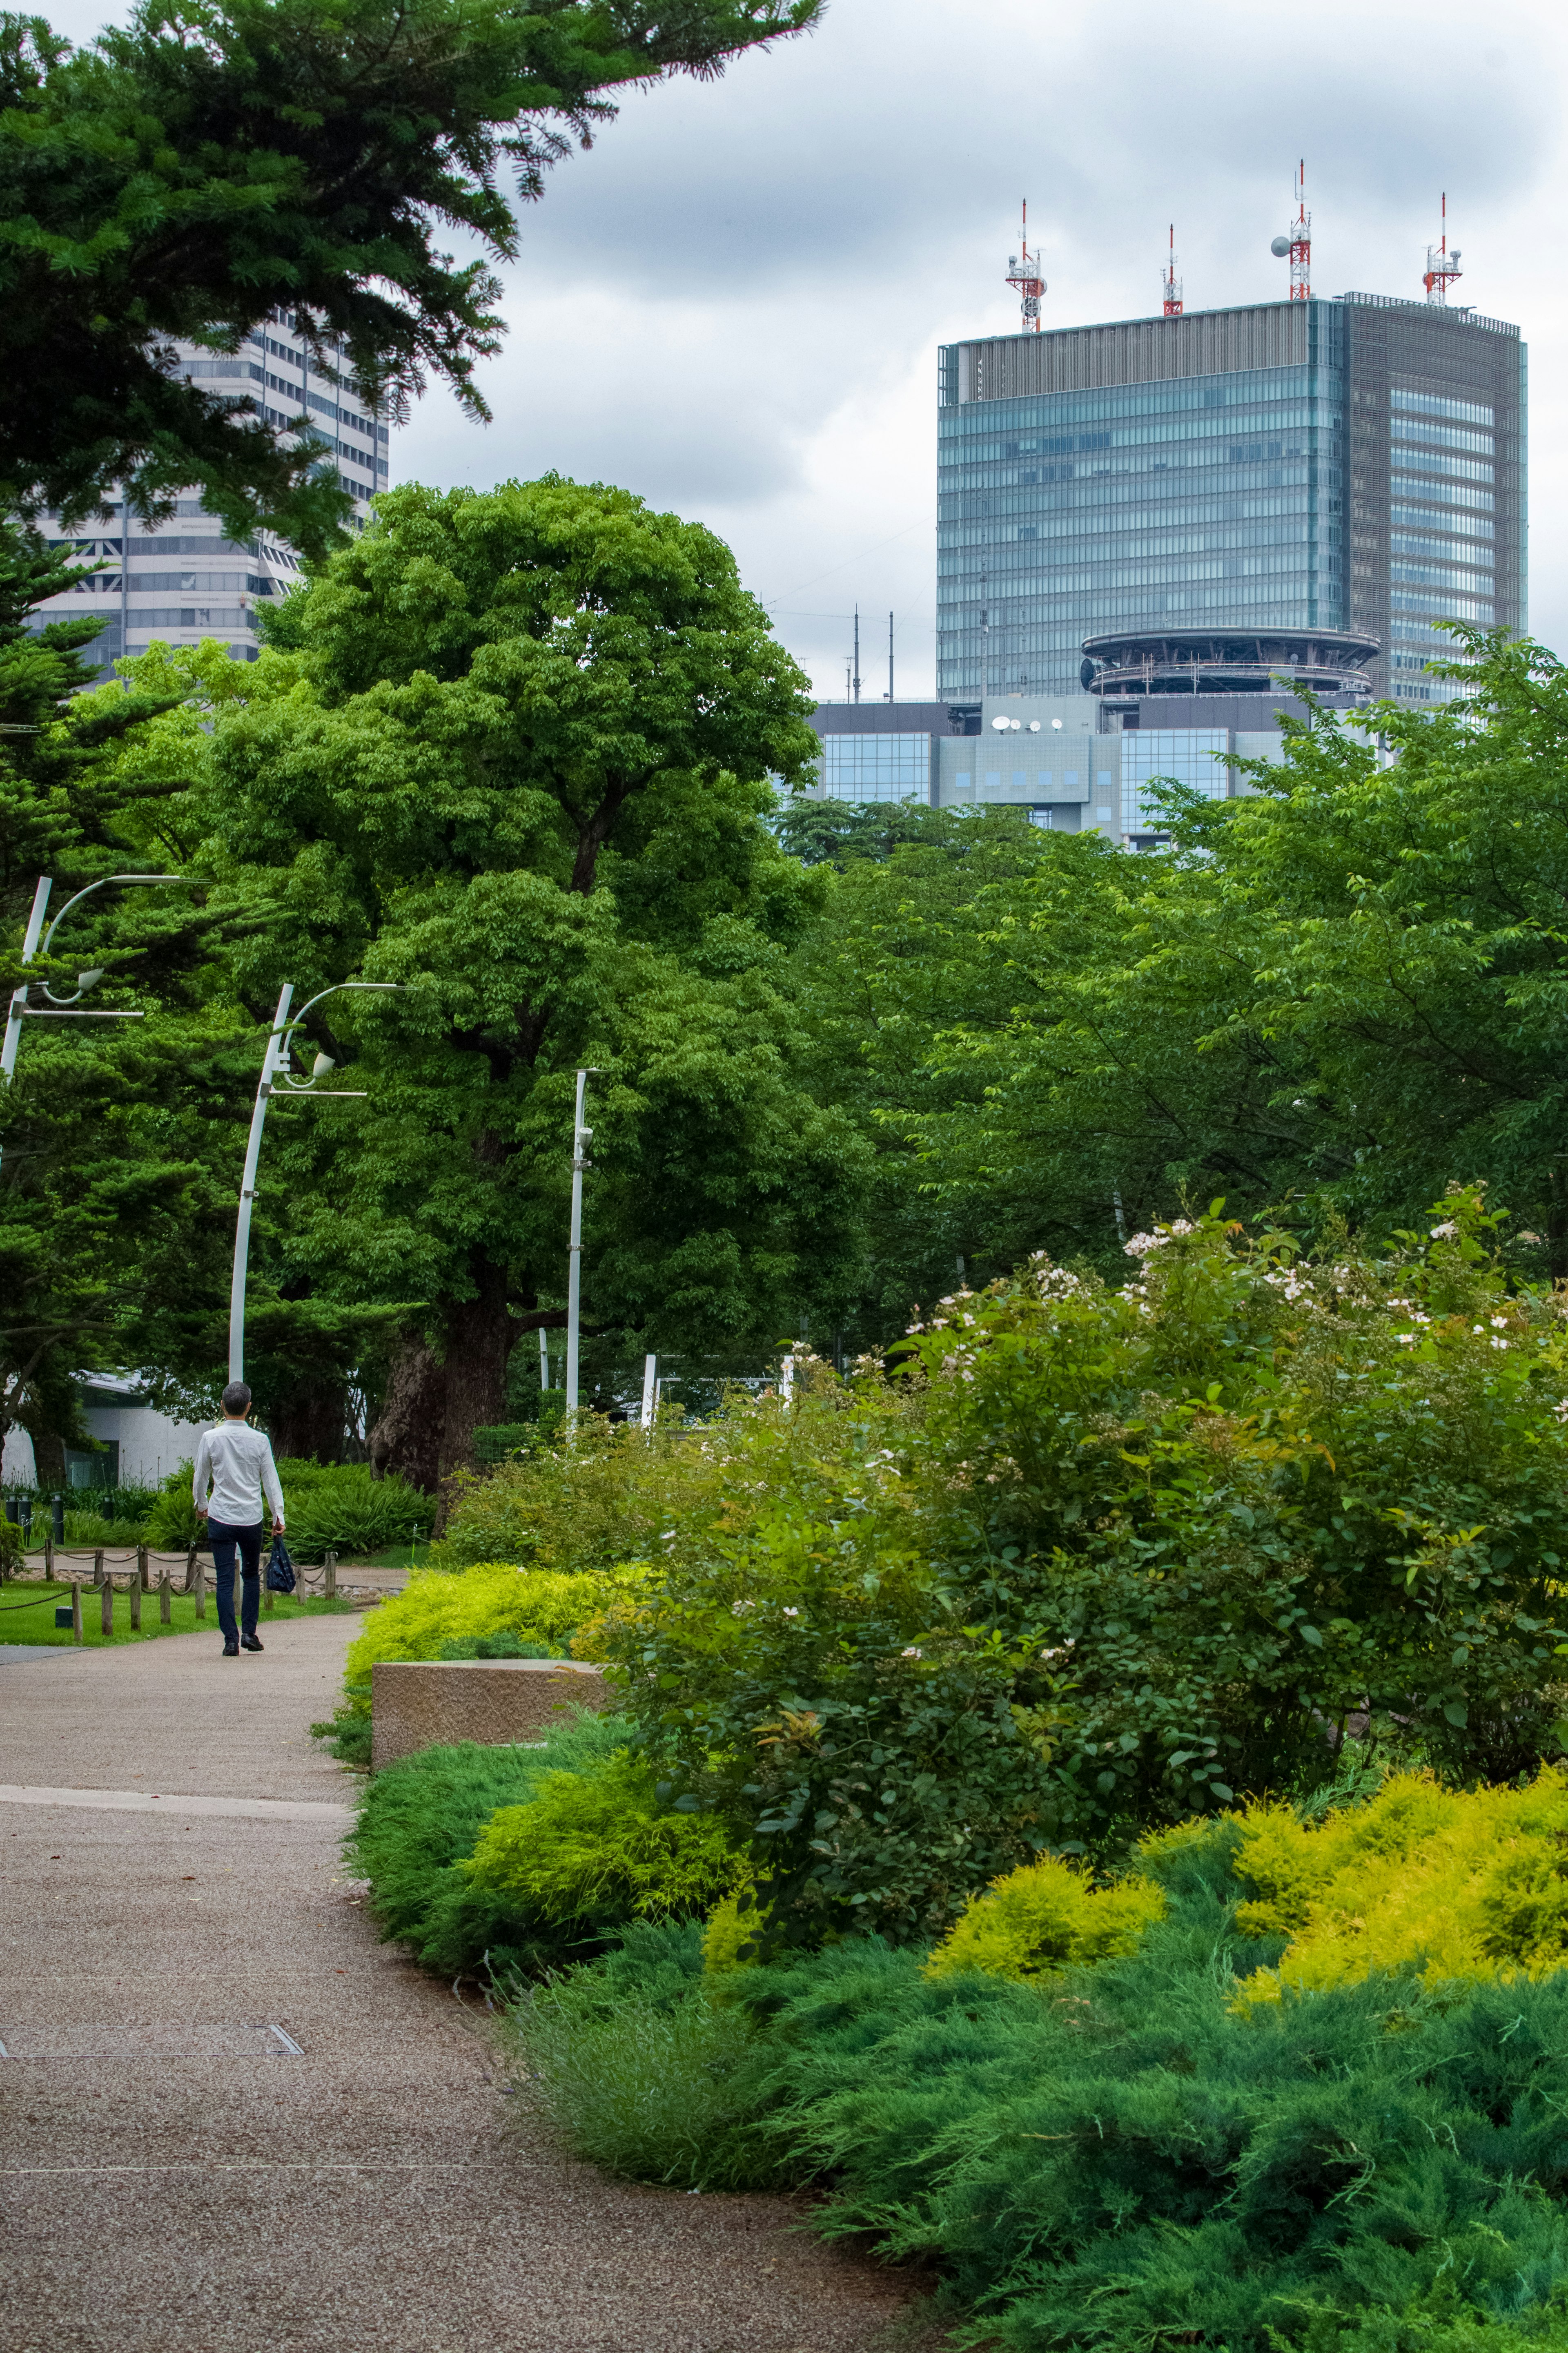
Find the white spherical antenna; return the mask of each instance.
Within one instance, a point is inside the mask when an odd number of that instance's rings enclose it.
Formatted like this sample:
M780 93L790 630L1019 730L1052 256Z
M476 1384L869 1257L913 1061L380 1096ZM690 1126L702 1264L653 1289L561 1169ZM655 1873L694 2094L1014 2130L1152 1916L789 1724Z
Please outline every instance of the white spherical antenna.
M1270 253L1277 258L1284 258L1289 255L1291 241L1288 236L1278 236L1271 240Z
M991 723L994 729L997 731L1005 731L1010 723L1005 716L998 715L994 718Z
M1037 720L1028 723L1028 732L1040 732L1040 723Z

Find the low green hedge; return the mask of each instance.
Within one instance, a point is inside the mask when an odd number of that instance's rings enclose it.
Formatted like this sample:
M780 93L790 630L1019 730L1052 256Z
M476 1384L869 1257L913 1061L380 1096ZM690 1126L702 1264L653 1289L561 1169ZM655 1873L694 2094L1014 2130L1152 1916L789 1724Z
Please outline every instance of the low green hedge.
M494 1975L556 1968L601 1951L637 1918L705 1912L736 1883L744 1867L714 1819L676 1810L661 1801L653 1771L626 1751L625 1721L584 1711L536 1746L491 1747L468 1744L426 1749L384 1768L370 1784L346 1852L353 1866L371 1883L373 1909L386 1937L403 1943L421 1964L446 1977L488 1968Z
M288 1545L296 1561L318 1564L331 1548L345 1560L374 1555L429 1533L435 1515L434 1501L394 1473L377 1479L366 1464L327 1465L286 1457L277 1464L285 1499ZM192 1495L193 1462L189 1459L165 1478L142 1525L146 1540L156 1547L177 1550L194 1543L204 1529Z
M922 1950L856 1936L791 1965L703 1973L691 1931L647 1928L619 1953L511 2004L512 2031L558 2132L581 2153L638 2178L694 2187L816 2182L814 2228L938 2265L973 2337L1007 2353L1138 2353L1174 2342L1233 2353L1440 2353L1562 2345L1568 2267L1568 2139L1561 2055L1568 2046L1568 1972L1510 1984L1424 1985L1414 1967L1264 2006L1237 2003L1240 1979L1278 1959L1285 1940L1245 1936L1236 1915L1251 1890L1233 1875L1236 1826L1225 1823L1156 1862L1170 1908L1132 1952L1032 1985L965 1972L931 1977Z

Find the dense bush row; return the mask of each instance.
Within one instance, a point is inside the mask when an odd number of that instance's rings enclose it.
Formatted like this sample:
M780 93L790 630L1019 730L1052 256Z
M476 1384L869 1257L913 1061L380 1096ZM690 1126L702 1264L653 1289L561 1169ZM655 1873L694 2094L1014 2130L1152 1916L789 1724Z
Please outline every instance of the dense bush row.
M1172 2340L1242 2353L1554 2343L1568 2287L1568 1702L1558 1603L1568 1511L1568 1319L1556 1294L1510 1290L1490 1253L1495 1223L1475 1194L1453 1193L1425 1236L1310 1265L1280 1234L1248 1238L1215 1210L1132 1239L1123 1283L1041 1262L921 1319L895 1364L810 1374L794 1398L739 1398L707 1430L583 1433L509 1460L459 1499L439 1570L371 1620L349 1668L363 1687L372 1659L530 1642L603 1662L625 1713L530 1752L435 1751L372 1785L357 1849L385 1927L437 1968L485 1968L506 1982L521 2063L574 2148L636 2178L704 2187L813 2183L817 2225L935 2262L979 2343L1130 2353Z

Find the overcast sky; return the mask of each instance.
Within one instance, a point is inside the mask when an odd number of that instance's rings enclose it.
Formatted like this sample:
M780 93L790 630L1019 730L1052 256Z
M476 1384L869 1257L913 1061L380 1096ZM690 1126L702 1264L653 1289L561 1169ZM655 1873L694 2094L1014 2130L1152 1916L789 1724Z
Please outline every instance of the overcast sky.
M735 63L717 84L683 80L629 96L591 151L561 164L523 221L523 259L508 276L506 350L480 372L494 424L472 427L436 391L393 445L393 478L482 485L549 470L618 482L721 533L822 694L843 696L851 607L859 602L867 692L885 688L887 614L896 612L900 697L930 694L933 682L935 356L940 343L1014 330L1018 303L1003 280L1023 195L1044 260L1047 327L1156 312L1168 224L1173 220L1189 310L1279 297L1288 270L1268 249L1288 219L1297 158L1306 156L1316 293L1356 290L1415 298L1443 189L1466 271L1454 300L1520 324L1531 348L1531 628L1568 656L1568 305L1554 257L1568 201L1563 132L1568 54L1560 6L1324 0L1310 10L1218 3L1026 5L1023 0L831 0L820 30ZM106 12L87 0L47 11L79 38Z

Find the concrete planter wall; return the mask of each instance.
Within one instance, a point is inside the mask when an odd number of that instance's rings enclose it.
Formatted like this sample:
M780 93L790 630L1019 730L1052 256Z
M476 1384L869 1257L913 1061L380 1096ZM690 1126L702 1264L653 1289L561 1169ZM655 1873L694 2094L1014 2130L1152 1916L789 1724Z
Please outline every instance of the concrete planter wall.
M597 1667L570 1661L476 1660L446 1662L376 1662L372 1673L373 1771L426 1746L464 1742L500 1745L537 1742L577 1707L603 1711L613 1704L604 1678Z

